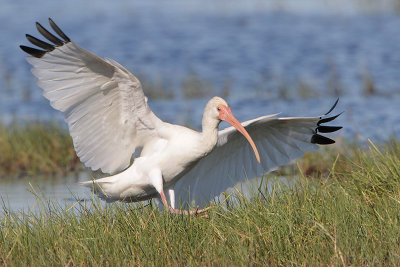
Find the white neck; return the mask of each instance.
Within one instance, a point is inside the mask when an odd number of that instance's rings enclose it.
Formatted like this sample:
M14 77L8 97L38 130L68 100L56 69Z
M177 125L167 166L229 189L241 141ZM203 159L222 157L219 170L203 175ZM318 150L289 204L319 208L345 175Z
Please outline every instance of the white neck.
M216 145L218 136L218 126L221 120L213 118L206 112L203 114L202 125L202 142L205 148L209 149L211 151L214 146Z

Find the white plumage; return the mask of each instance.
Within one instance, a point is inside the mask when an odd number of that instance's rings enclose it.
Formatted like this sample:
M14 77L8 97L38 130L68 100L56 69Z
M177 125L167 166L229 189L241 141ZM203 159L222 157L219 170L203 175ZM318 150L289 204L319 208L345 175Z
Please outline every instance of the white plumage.
M248 178L263 174L302 156L304 151L312 151L318 148L317 144L330 144L334 141L316 132L332 132L342 128L319 125L337 117L326 118L322 116L306 118L278 118L274 115L265 116L240 124L232 114L229 106L222 98L216 97L212 98L205 107L202 123L202 133L188 128L163 122L149 108L139 80L121 65L110 59L103 60L74 43L49 19L51 27L62 39L52 34L37 23L38 31L54 45L27 35L27 39L33 44L44 50L24 46L20 47L31 56L26 59L33 65L32 72L38 79L38 84L43 90L43 94L54 108L63 112L71 134L77 154L82 162L93 170L101 169L105 173L119 173L112 176L82 183L94 190L99 196L108 201L139 201L161 196L164 206L169 206L164 193L167 188L172 212L189 214L188 212L175 209L175 197L183 203L194 200L197 204L204 204L230 187ZM142 148L140 156L133 163L128 169L133 154L137 148ZM218 126L222 119L234 126L218 131Z

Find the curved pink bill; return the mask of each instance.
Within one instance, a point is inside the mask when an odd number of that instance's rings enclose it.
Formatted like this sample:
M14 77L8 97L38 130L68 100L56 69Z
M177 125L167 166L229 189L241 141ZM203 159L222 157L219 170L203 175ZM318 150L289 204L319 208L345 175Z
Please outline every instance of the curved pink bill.
M220 115L220 119L225 121L232 125L234 127L241 133L244 135L244 136L248 141L253 149L254 152L258 162L260 163L260 158L259 153L256 146L254 142L246 130L234 116L231 111L232 110L229 107L221 109Z

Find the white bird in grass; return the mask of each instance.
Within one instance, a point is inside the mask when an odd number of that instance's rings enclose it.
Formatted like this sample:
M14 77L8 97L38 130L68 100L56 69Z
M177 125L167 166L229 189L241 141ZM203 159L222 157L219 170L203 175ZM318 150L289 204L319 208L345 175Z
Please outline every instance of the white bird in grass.
M43 50L20 45L22 50L28 53L27 61L33 65L32 72L38 79L38 84L43 90L43 95L49 100L52 107L64 114L78 156L85 165L93 170L101 169L105 173L119 173L105 178L80 183L91 188L102 198L108 201L141 201L159 197L166 208L172 213L197 214L205 210L188 211L176 209L175 192L182 203L194 201L198 204L207 202L241 181L263 174L303 156L303 152L316 150L319 144L332 144L333 140L318 134L337 131L342 127L319 125L334 119L339 115L328 118L324 117L336 106L337 102L324 116L279 118L274 115L263 116L240 124L233 115L227 102L219 97L212 98L205 107L202 122L202 132L198 132L185 127L164 122L157 117L149 107L140 83L136 77L118 63L110 59L102 59L77 45L68 38L50 18L50 26L59 37L55 36L37 23L37 29L51 44L40 40L30 35L25 35L29 41ZM218 132L218 126L223 119L233 126ZM133 153L142 147L140 157L134 159L133 164L129 167ZM165 195L167 189L169 197L169 204Z

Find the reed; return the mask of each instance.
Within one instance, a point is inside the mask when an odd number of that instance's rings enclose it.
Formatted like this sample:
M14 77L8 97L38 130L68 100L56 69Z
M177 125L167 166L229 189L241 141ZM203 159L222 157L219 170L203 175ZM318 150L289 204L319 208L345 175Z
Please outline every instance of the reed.
M46 175L61 174L79 169L82 165L76 155L73 147L72 140L67 130L59 124L55 123L33 123L22 126L15 125L11 127L0 126L0 176L17 176L42 174Z
M126 204L113 204L103 208L96 198L89 203L80 202L70 207L63 207L42 196L37 196L42 204L40 213L23 213L11 212L5 206L0 219L0 265L20 266L57 265L71 266L82 265L104 266L131 265L143 266L160 265L182 265L187 266L210 265L353 265L399 265L400 261L400 212L400 142L392 141L379 147L371 142L367 150L354 147L348 155L337 154L329 157L330 167L327 172L306 176L300 175L299 182L289 188L276 183L270 195L258 192L249 200L238 194L228 199L229 205L215 207L209 211L209 218L198 218L168 214L150 205L145 207ZM305 174L300 164L299 172Z

